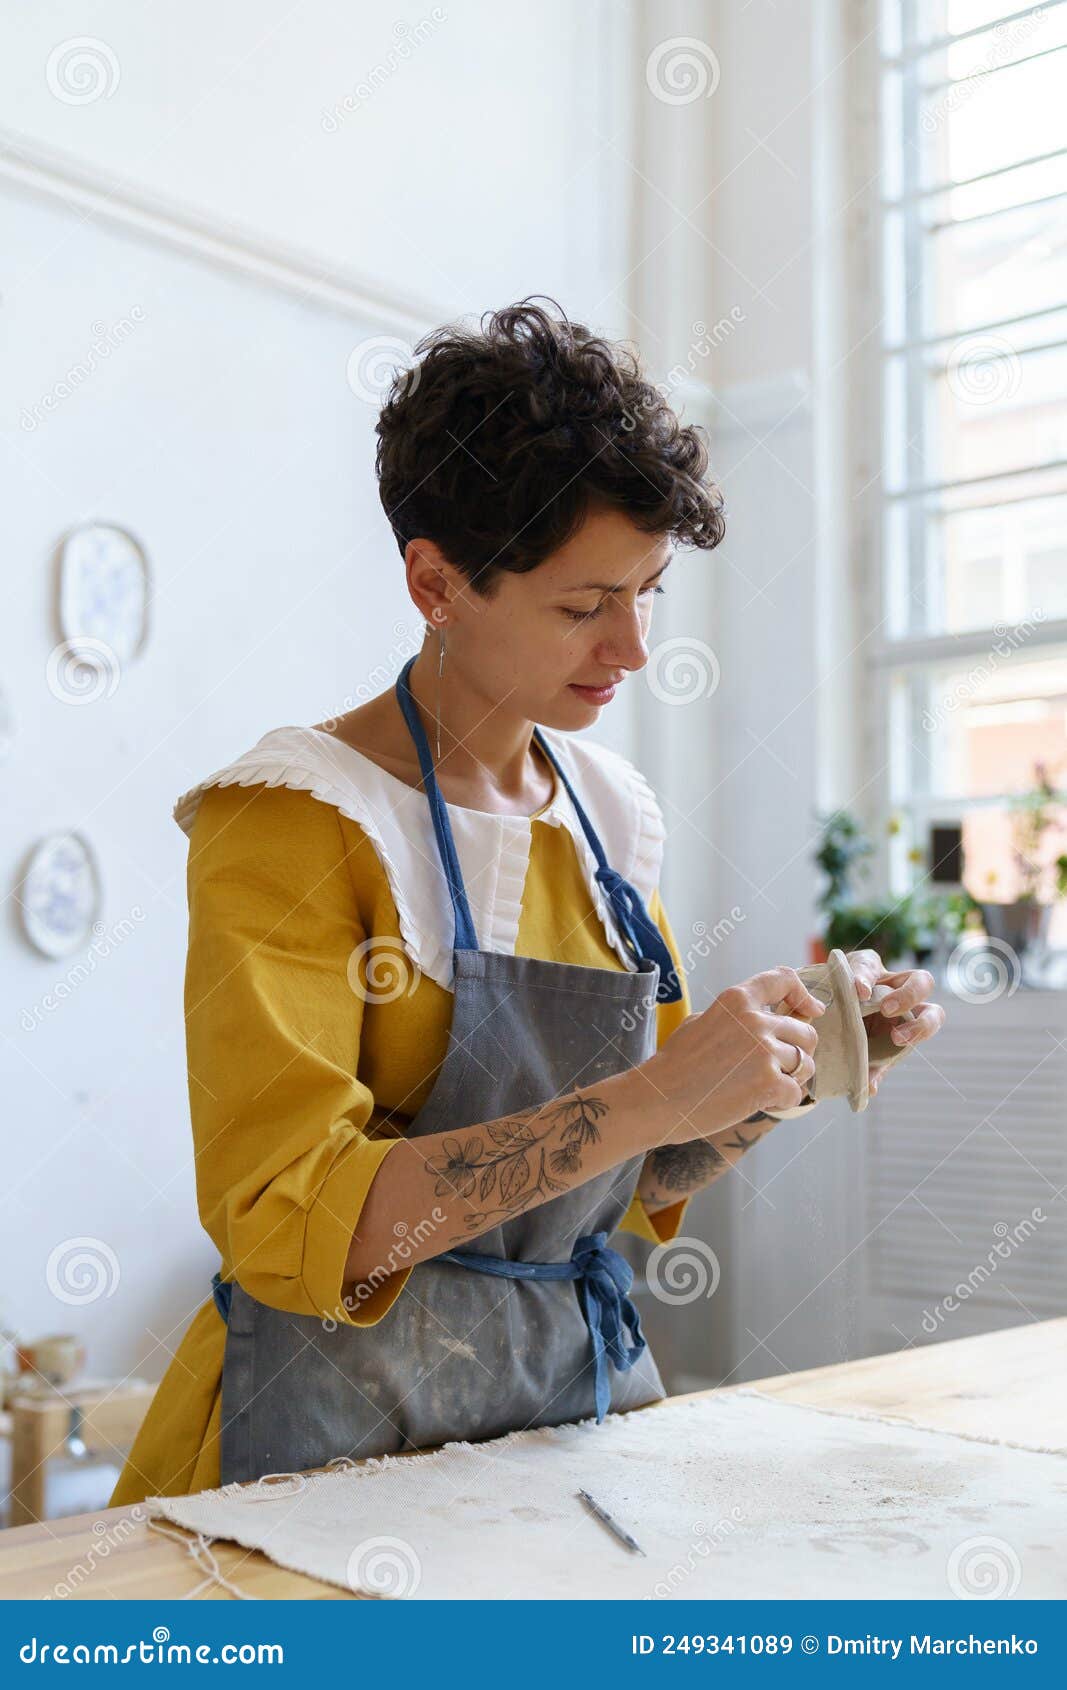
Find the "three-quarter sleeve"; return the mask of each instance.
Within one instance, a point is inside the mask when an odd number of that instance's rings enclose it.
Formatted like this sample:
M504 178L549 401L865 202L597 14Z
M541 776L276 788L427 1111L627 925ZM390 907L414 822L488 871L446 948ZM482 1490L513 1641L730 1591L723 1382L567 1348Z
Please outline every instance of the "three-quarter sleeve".
M350 1309L342 1304L346 1258L371 1182L398 1138L368 1133L375 1097L356 1076L364 1011L352 955L365 940L352 868L335 808L302 791L259 785L208 788L192 827L188 867L189 935L184 997L189 1087L200 1219L223 1256L222 1278L232 1278L266 1306L358 1326L375 1324L386 1314L407 1281L410 1265L385 1275L369 1296Z
M648 901L649 914L659 928L674 962L681 989L681 998L677 1001L657 1004L657 1049L662 1047L665 1042L692 1011L687 974L682 964L674 934L657 888ZM619 1225L621 1230L629 1231L653 1244L666 1243L677 1237L690 1198L686 1197L650 1215L636 1192Z

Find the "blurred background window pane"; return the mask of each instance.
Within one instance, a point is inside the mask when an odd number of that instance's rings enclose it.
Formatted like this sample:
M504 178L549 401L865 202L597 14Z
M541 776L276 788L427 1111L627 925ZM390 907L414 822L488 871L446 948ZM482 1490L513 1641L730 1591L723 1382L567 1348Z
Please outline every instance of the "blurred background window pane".
M930 826L952 814L962 817L966 887L974 897L1003 903L1022 895L1028 884L1017 854L1024 841L1018 801L1034 789L1042 771L1060 785L1067 766L1067 646L1031 658L1022 654L1027 629L1019 627L1006 631L996 648L963 664L899 671L895 679L898 727L913 706L910 755L895 761L895 805L909 820L901 846L925 845ZM1067 831L1054 821L1028 854L1029 876L1043 900L1051 897L1054 859L1067 850ZM1050 937L1053 943L1067 945L1067 901L1055 906Z
M1019 798L1034 788L1039 770L1062 792L1067 774L1067 197L1067 4L1021 9L982 0L896 0L883 8L883 140L887 194L883 233L885 311L884 416L884 580L890 686L889 732L906 742L887 751L894 804L908 825L892 852L893 880L902 888L936 821L963 820L967 888L978 898L1010 900L1026 888L1018 861ZM1055 825L1043 835L1041 875L1067 844ZM1067 945L1067 905L1057 908L1053 937ZM945 652L954 636L964 638L959 659ZM893 642L907 640L907 657L894 659Z

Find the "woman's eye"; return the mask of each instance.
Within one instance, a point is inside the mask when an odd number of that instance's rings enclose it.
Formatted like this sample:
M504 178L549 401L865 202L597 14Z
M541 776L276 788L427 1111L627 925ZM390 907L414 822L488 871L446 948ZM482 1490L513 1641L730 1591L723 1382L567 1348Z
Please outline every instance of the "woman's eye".
M574 621L583 622L593 619L600 614L603 608L602 604L589 611L576 611L564 607L564 613ZM638 597L651 593L662 594L667 590L658 585L653 585L642 590Z

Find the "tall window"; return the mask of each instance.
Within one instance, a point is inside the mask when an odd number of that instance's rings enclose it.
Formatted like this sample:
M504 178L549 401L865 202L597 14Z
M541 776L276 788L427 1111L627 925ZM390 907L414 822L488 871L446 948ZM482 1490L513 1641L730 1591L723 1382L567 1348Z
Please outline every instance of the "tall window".
M885 324L885 605L890 696L892 803L904 825L893 846L894 889L903 891L915 873L908 852L927 852L931 824L963 820L966 886L976 897L1007 902L1025 890L1012 800L1034 784L1039 763L1061 792L1067 785L1067 2L1007 10L991 0L885 0L882 10ZM1038 855L1044 863L1067 850L1067 833L1048 830ZM1053 941L1067 945L1067 906L1059 906ZM1050 867L1038 895L1051 893Z

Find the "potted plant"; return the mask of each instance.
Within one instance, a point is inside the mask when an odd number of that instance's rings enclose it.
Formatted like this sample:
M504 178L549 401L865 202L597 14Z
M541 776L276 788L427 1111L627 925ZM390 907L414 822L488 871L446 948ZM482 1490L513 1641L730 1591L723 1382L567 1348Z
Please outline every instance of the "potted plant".
M957 891L912 896L913 943L914 960L918 966L929 966L943 956L954 944L968 925L975 925L980 918L980 906L966 889L961 888Z
M856 866L873 851L873 846L860 827L856 819L846 810L837 810L826 816L815 817L823 830L814 860L826 877L826 884L816 902L826 921L826 938L812 940L811 961L826 961L830 926L836 912L847 905Z
M847 951L872 947L889 967L914 960L921 964L935 954L944 940L958 936L969 916L979 907L967 891L921 894L916 888L897 898L860 901L853 894L853 880L864 873L865 860L875 849L850 813L840 810L820 819L823 831L814 859L827 880L816 902L825 919L823 937L812 942L812 962L825 961L830 948ZM915 848L907 854L912 864L922 864L922 852ZM890 833L899 831L899 822L890 821ZM1067 859L1065 855L1064 877L1067 884Z
M816 903L824 918L824 936L812 944L812 961L824 961L830 949L852 950L869 947L878 951L887 964L907 956L912 948L911 894L900 899L862 902L855 897L854 881L864 873L866 860L875 848L856 820L847 810L840 809L819 818L823 830L814 860L827 879Z
M875 949L888 967L911 958L915 951L915 925L912 893L898 899L839 907L831 913L826 931L825 942L827 949L839 948L845 951L867 948Z
M1043 860L1043 847L1049 831L1062 829L1061 801L1046 765L1040 762L1034 765L1034 786L1012 805L1013 854L1017 870L1020 891L1012 901L1000 902L989 900L979 903L987 936L1010 947L1021 960L1028 953L1045 949L1054 899L1067 895L1067 854L1062 854L1052 861ZM1051 897L1042 898L1045 889L1051 889Z

